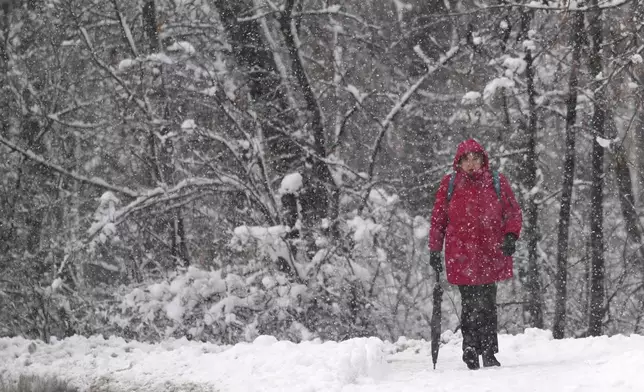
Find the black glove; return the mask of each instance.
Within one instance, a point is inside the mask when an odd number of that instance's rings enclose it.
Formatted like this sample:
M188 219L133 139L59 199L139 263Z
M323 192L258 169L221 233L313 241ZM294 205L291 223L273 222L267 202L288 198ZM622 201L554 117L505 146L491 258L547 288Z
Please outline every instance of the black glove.
M509 233L504 236L504 238L503 243L501 248L504 255L507 256L511 256L515 253L516 249L516 245L517 237L514 233Z
M443 263L442 258L441 251L430 251L430 260L429 262L431 267L438 273L442 272L443 268Z

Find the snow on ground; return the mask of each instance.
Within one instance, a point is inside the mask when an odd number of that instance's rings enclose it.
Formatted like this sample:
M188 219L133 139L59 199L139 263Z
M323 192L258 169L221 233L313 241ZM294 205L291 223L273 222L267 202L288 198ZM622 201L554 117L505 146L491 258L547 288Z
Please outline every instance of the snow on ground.
M644 362L644 336L621 336L578 339L553 340L550 332L530 329L523 334L514 336L501 335L499 359L503 367L468 371L460 360L460 335L444 333L437 369L432 370L429 342L401 339L395 343L383 342L375 338L360 338L338 343L313 341L296 344L262 336L251 343L223 346L180 340L173 340L153 345L116 339L74 337L48 344L17 338L0 338L0 380L14 380L21 374L56 375L83 390L136 391L208 391L231 392L247 391L348 392L391 392L424 391L494 392L553 391L569 392L644 391L644 377L638 374Z

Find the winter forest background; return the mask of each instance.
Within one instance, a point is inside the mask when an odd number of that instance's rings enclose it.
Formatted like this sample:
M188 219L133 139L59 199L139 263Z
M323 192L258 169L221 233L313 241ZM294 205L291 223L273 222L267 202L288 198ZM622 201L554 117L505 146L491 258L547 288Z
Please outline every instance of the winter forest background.
M111 334L150 342L181 336L218 343L235 343L266 334L297 341L310 338L337 339L369 335L387 339L428 337L433 273L428 266L427 233L433 194L441 177L450 171L456 144L472 136L489 151L493 165L510 178L524 211L524 230L515 259L516 278L499 286L500 329L511 334L530 326L552 329L555 337L642 332L644 309L644 231L640 218L644 204L643 22L644 6L640 0L577 1L349 0L335 3L328 0L4 0L0 18L0 336L22 336L47 340L52 336ZM443 298L444 328L458 328L458 293L452 286Z

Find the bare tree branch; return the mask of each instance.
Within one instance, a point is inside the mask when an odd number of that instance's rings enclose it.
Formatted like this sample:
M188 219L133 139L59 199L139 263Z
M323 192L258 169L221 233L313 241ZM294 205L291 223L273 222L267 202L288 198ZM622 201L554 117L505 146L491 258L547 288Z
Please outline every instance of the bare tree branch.
M134 198L139 197L140 194L127 188L119 187L109 184L104 180L96 177L90 178L70 172L55 164L49 162L44 158L36 154L29 150L25 150L19 147L10 141L1 136L0 137L0 143L19 153L25 157L42 165L52 170L81 182L84 183L121 194Z
M392 108L384 119L380 123L380 131L371 149L371 156L367 173L369 177L373 177L373 172L375 168L375 161L381 147L382 141L389 127L395 118L413 95L424 82L441 67L451 60L459 51L459 46L454 46L443 56L439 60L438 64L434 65L429 65L427 72L412 85Z

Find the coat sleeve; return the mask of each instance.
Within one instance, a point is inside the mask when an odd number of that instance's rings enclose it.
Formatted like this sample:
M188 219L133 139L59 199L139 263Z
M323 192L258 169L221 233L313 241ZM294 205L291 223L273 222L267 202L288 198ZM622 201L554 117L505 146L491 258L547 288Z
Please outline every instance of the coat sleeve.
M429 235L429 242L428 246L430 251L442 251L448 219L447 208L447 197L450 175L446 175L442 180L437 191L431 217Z
M512 233L519 237L522 229L522 212L510 185L508 180L500 173L501 191L501 200L503 211L503 223L504 225L503 230L504 234Z

